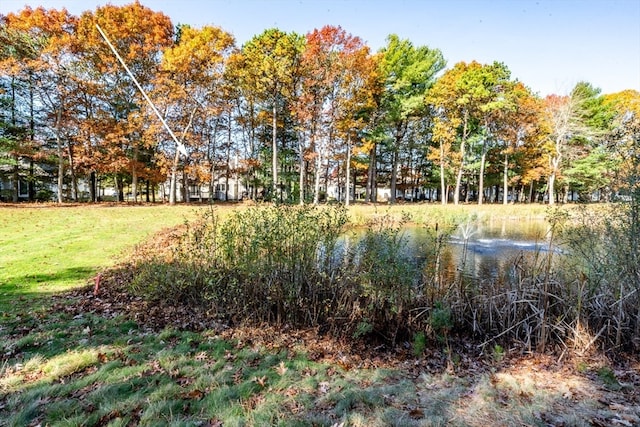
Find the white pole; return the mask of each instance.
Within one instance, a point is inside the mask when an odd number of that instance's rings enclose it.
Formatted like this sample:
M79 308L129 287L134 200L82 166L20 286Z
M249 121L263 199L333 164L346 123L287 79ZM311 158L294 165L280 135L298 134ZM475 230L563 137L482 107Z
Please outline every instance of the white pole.
M160 113L155 106L126 64L112 44L104 32L98 24L95 26L121 64L129 75L150 106L172 138L175 142L180 153L185 157L187 157L187 152L183 143L179 141Z

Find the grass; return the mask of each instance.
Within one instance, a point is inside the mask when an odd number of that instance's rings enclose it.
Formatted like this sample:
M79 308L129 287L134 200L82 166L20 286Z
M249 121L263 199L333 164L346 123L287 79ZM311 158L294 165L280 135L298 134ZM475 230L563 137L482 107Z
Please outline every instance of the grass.
M464 204L456 206L427 203L410 204L404 203L398 203L393 205L385 204L356 204L349 207L350 220L353 224L360 225L365 224L372 216L386 214L399 217L405 214L410 218L411 222L432 226L436 224L443 225L459 224L474 215L485 221L500 220L512 220L545 219L548 205L534 204L503 205L487 204L480 206L473 204Z
M19 297L48 295L84 284L99 271L122 261L127 255L127 250L162 228L175 226L194 216L196 208L189 206L122 206L116 207L94 206L45 207L0 207L0 304L0 308L6 309Z
M15 426L35 425L70 426L84 425L261 426L271 425L298 426L558 425L599 425L640 422L640 409L625 396L633 394L638 364L622 372L603 360L585 360L575 370L569 362L555 368L557 360L541 356L518 358L506 351L498 361L492 353L472 360L463 354L447 371L446 357L432 342L415 357L411 348L394 356L361 351L305 331L292 331L287 335L264 329L186 331L170 326L159 328L136 319L109 299L93 298L91 290L83 288L96 272L111 267L127 256L129 249L154 232L179 223L193 214L194 207L144 206L92 207L0 208L0 285L0 425ZM442 207L410 206L414 214L426 217L447 216ZM376 210L358 205L351 213L362 218L376 214ZM497 207L492 215L502 215Z

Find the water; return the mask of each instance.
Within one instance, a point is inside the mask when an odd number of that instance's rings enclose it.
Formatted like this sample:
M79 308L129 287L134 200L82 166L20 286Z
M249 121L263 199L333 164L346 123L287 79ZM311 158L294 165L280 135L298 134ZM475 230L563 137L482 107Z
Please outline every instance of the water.
M489 221L485 223L473 221L462 224L446 235L441 250L441 269L449 280L453 280L461 276L474 281L503 277L519 262L560 250L555 245L550 246L549 224L543 220L531 220L511 220ZM433 231L423 227L405 227L401 232L407 254L415 259L417 264L424 265L433 261L434 236ZM357 233L353 241L359 240Z
M504 220L497 222L493 222L485 225L463 224L454 232L448 240L447 248L451 253L451 261L464 276L476 280L493 279L501 275L526 258L538 257L551 251L560 252L559 248L551 243L548 223L543 220L534 220L522 221Z

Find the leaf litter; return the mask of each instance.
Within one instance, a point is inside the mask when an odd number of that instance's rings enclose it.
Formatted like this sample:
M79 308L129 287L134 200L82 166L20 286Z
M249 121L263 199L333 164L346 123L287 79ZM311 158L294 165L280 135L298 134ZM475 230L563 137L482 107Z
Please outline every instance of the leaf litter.
M494 360L472 343L452 340L450 351L434 343L420 357L416 357L408 344L391 349L375 343L337 339L313 329L276 328L270 325L227 326L201 307L165 304L152 304L127 292L125 286L130 277L127 268L102 273L99 292L90 286L52 297L50 313L63 313L80 322L89 314L105 319L124 318L135 322L138 329L131 334L153 335L169 329L200 333L203 341L213 337L233 344L218 358L231 373L230 381L239 387L249 379L258 390L240 402L247 415L264 403L267 394L276 392L282 395L281 408L297 420L316 419L333 420L335 425L357 425L356 420L381 421L389 411L413 426L440 420L450 424L475 426L492 425L562 425L627 426L640 425L640 362L636 356L621 356L613 360L595 352L585 356L564 356L561 361L555 354L524 354L516 350L507 352L501 360ZM38 332L43 325L26 322L10 330L8 344L3 344L0 362L0 416L11 412L9 379L21 374L22 381L37 382L41 373L22 373L21 350L11 343ZM213 391L213 387L202 387L195 378L167 371L158 360L151 360L139 376L167 375L183 390L177 397L185 401L184 410L190 412L191 402L202 402ZM378 393L386 408L374 408L366 399L353 403L345 413L337 414L338 401L355 388L364 393ZM272 383L296 370L289 362L302 357L314 364L302 367L296 373L299 380L281 389L274 389ZM132 366L138 363L121 351L98 352L98 365L104 365L113 361ZM208 351L199 350L192 353L192 361L212 367L217 359ZM282 355L286 357L269 368L270 375L258 370L267 355ZM97 425L104 425L126 415L116 409L100 416ZM70 398L92 393L101 384L93 383L72 392ZM78 329L87 341L92 341L95 330L88 324ZM133 421L140 418L141 408L133 408L127 416ZM97 368L93 366L71 376L91 375ZM301 385L304 378L318 379L311 388ZM247 349L253 352L251 356L240 356L238 352ZM46 313L37 313L39 321L47 321ZM214 418L208 425L223 425L221 420ZM602 368L609 368L611 378L604 376ZM300 399L311 396L312 404Z

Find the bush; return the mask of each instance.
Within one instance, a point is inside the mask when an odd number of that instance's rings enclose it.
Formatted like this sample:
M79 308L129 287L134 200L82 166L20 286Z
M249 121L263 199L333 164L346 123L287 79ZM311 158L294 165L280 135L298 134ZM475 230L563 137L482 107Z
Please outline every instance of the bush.
M169 259L147 259L138 265L138 272L133 283L133 289L152 298L166 298L179 302L210 304L223 316L234 321L250 319L260 322L307 324L317 325L321 317L327 317L327 307L333 299L334 273L334 248L346 222L346 211L341 208L324 209L309 207L258 206L235 212L221 222L213 210L199 220L190 224Z
M418 288L419 268L406 249L406 240L402 235L399 223L386 216L370 222L362 237L346 236L344 228L347 222L346 210L341 207L293 207L268 205L253 207L233 213L222 222L212 210L197 221L188 224L177 246L167 255L148 254L138 263L131 287L133 291L154 300L185 304L200 304L231 322L268 322L298 326L317 326L341 335L354 336L378 335L393 342L399 334L410 333L408 318Z
M188 224L177 245L165 254L149 253L136 266L132 289L150 299L178 304L201 305L210 313L231 323L265 322L296 327L316 327L340 336L358 338L379 338L392 345L400 341L414 342L430 340L447 346L457 336L471 337L493 346L518 344L527 350L545 350L559 344L584 352L598 344L602 349L635 349L640 343L640 278L638 234L634 234L634 206L621 205L605 212L579 211L572 216L561 210L549 211L550 232L544 250L515 257L497 277L476 279L461 278L460 272L447 263L446 232L431 230L422 258L415 258L409 249L403 227L407 219L399 219L386 215L376 217L362 230L346 233L347 213L342 207L298 207L265 205L235 211L222 221L212 209L198 220ZM557 257L559 244L571 253L572 257Z

